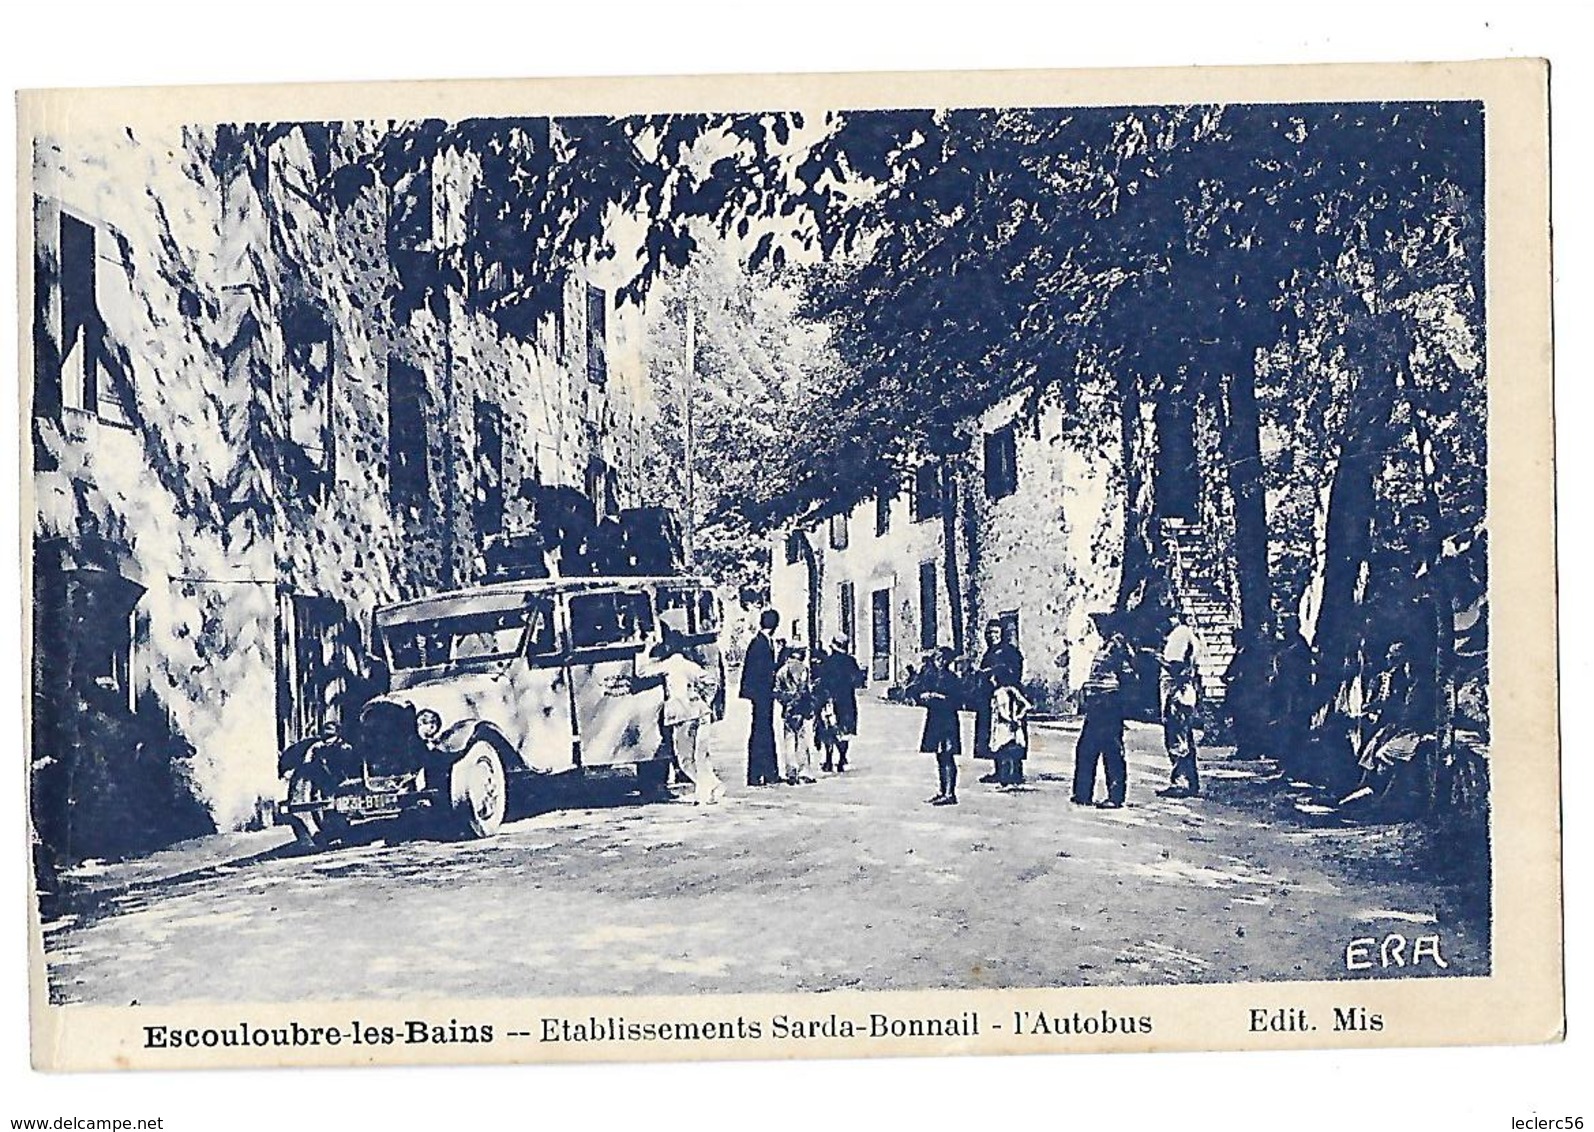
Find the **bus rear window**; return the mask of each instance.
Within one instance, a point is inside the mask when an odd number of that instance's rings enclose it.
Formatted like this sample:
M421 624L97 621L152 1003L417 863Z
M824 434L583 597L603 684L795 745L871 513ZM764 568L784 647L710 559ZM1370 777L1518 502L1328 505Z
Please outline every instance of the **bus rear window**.
M696 588L668 589L661 588L657 593L657 604L660 615L671 610L681 610L680 620L685 626L685 632L693 635L715 633L719 628L718 605L711 590Z

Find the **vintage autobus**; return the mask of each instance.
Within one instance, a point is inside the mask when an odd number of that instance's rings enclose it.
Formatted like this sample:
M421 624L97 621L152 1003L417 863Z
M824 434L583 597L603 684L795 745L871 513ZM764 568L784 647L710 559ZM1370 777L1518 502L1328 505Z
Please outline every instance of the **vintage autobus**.
M287 749L281 764L288 796L278 809L308 843L319 845L342 839L360 827L405 817L429 818L433 826L467 837L490 837L501 825L511 792L547 781L548 776L633 768L644 794L666 793L671 757L660 726L664 693L658 680L638 677L637 657L657 641L664 624L684 635L700 661L717 676L716 717L724 712L725 667L718 647L721 607L707 580L679 577L608 577L503 582L429 596L377 609L372 630L373 661L387 672L389 691L366 702L355 721Z

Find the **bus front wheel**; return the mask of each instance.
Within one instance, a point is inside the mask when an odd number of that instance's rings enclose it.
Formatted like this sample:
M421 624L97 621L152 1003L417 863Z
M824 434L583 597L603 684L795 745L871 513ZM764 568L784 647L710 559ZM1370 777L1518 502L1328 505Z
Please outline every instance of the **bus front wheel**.
M502 760L497 751L488 743L480 740L472 745L450 770L450 802L458 832L466 838L483 838L493 836L501 826L506 809L507 785Z

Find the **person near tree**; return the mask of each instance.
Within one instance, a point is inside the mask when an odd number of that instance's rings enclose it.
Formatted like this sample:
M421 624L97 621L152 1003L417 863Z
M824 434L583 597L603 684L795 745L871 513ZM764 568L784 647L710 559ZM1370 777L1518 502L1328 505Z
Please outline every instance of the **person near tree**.
M1264 622L1255 632L1241 635L1235 652L1223 675L1225 690L1224 703L1232 723L1237 758L1249 760L1259 759L1275 753L1277 736L1269 721L1275 638L1270 624Z
M1124 715L1124 685L1133 678L1133 653L1118 618L1108 613L1092 614L1092 621L1102 642L1093 659L1089 675L1081 690L1084 721L1076 746L1071 802L1080 806L1093 803L1098 766L1105 771L1107 797L1099 805L1103 808L1121 808L1126 802L1127 770L1123 739Z
M1198 643L1182 612L1176 608L1169 614L1169 628L1163 644L1160 659L1159 699L1165 746L1172 768L1169 787L1157 792L1164 797L1194 797L1201 793L1194 730L1194 717L1199 698Z
M1273 738L1274 753L1286 773L1298 773L1307 763L1312 734L1314 657L1312 647L1302 635L1298 617L1287 612L1281 620L1279 642L1275 645L1269 693L1270 707L1269 728Z
M747 751L747 782L749 786L771 785L779 780L774 721L776 656L773 635L781 620L777 610L768 609L761 613L759 630L746 649L739 684L739 695L750 702L752 716Z

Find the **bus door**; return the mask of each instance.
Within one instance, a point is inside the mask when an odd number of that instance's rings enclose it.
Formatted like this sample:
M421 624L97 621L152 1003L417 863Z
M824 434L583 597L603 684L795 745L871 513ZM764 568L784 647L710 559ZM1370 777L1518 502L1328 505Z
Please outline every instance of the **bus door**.
M560 627L555 623L555 607L552 598L540 595L528 599L526 607L527 627L522 661L509 667L510 698L517 735L512 736L528 766L538 771L555 772L570 769L577 761L570 693L570 674L565 667Z
M662 748L661 718L664 695L659 681L638 681L635 660L655 627L649 594L642 589L568 594L566 600L570 641L568 669L574 706L576 740L580 765L585 767L629 764L657 758Z

